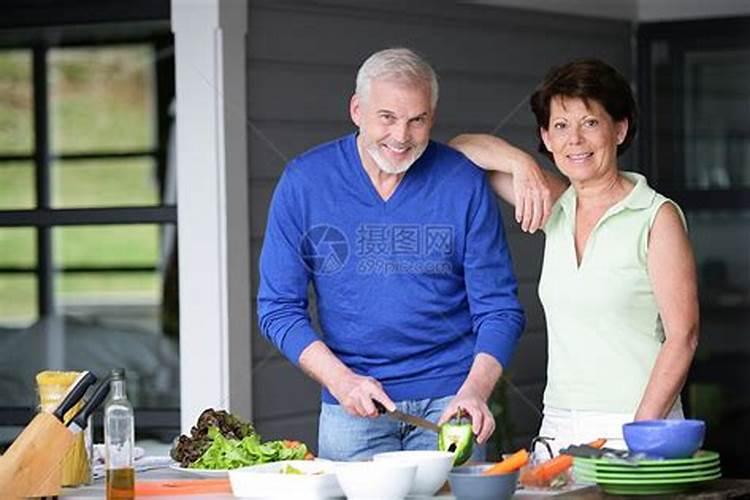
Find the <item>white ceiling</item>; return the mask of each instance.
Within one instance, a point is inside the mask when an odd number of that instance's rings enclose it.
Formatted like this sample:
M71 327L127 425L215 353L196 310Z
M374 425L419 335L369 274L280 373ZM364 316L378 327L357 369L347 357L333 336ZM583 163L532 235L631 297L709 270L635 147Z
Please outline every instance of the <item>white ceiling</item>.
M719 17L750 16L750 0L471 0L477 3L559 13L563 13L604 18L630 20L637 22L648 22L674 20L682 20Z

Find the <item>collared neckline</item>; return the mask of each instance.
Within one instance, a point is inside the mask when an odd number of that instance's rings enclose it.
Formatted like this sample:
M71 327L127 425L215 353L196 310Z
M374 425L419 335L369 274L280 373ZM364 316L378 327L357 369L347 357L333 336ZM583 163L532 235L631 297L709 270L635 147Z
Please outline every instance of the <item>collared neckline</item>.
M644 209L650 207L656 194L656 193L648 184L646 179L642 174L626 171L621 171L620 174L634 184L630 192L622 199L609 208L605 214L613 214L625 208L636 210ZM571 184L561 196L558 202L568 217L571 217L574 213L577 201L575 189Z

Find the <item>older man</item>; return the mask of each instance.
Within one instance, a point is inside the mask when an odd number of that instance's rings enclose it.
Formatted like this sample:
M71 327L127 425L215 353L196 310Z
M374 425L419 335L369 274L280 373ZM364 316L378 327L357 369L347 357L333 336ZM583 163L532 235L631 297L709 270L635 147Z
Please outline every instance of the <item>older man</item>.
M471 415L474 431L480 444L492 434L495 424L486 402L509 360L525 323L497 204L481 170L457 151L429 139L439 92L435 73L425 61L408 49L389 49L372 54L359 69L349 114L359 131L313 149L289 162L274 193L260 263L259 315L262 331L287 357L323 386L319 433L319 456L339 460L363 459L381 451L436 448L436 434L379 417L373 399L387 407L443 423L461 407ZM308 311L307 289L312 281L316 295L321 335L312 328Z

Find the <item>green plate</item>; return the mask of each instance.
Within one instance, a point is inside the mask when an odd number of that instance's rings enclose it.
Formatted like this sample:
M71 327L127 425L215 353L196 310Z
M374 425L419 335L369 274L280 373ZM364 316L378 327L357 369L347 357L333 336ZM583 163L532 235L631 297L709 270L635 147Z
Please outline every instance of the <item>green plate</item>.
M676 474L700 474L708 470L715 469L722 465L718 462L711 462L704 464L699 464L691 466L686 465L671 467L637 467L613 468L597 466L593 467L576 463L574 469L585 474L620 474L624 476L636 476L640 477L657 476Z
M720 478L722 473L719 470L714 472L698 476L682 478L626 478L605 478L598 476L593 476L585 475L576 477L584 482L595 482L600 485L608 484L621 485L673 485L687 483L687 484L707 481Z
M709 464L719 461L719 453L705 450L699 450L693 457L681 459L647 460L642 460L634 464L630 464L605 458L582 458L576 457L574 460L576 464L593 467L600 468L624 469L629 470L645 468L682 468Z
M681 484L677 485L640 485L634 486L612 485L601 485L602 490L607 494L616 495L671 495L683 492L690 488L690 484Z
M583 470L576 467L574 470L576 477L615 479L639 479L643 480L662 479L676 479L702 477L712 475L721 471L719 466L695 471L675 472L649 472L635 471L627 473L594 471Z

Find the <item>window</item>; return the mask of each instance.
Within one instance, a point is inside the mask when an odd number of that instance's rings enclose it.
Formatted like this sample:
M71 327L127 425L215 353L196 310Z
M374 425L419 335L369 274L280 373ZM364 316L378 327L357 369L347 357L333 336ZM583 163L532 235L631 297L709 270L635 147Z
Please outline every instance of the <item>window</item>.
M81 40L67 37L53 47L39 40L0 48L0 423L25 426L35 408L34 373L43 369L89 369L102 376L111 368L126 367L139 433L162 428L172 434L179 428L179 377L174 167L168 160L170 121L168 111L175 92L171 33L162 25L143 34ZM0 433L0 443L14 437Z

